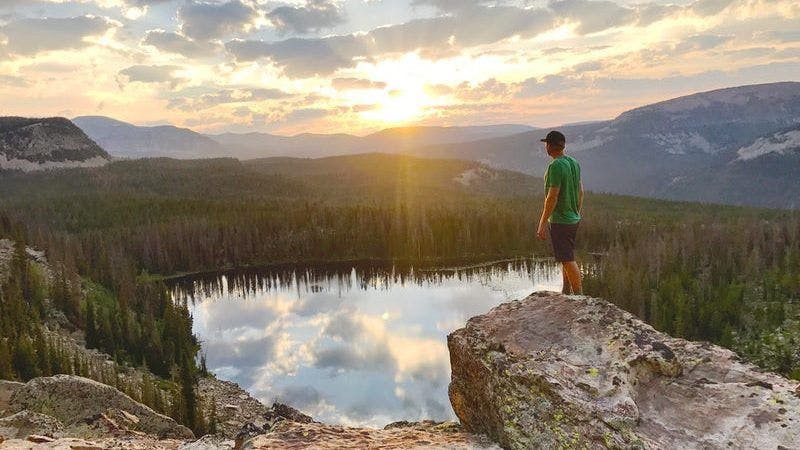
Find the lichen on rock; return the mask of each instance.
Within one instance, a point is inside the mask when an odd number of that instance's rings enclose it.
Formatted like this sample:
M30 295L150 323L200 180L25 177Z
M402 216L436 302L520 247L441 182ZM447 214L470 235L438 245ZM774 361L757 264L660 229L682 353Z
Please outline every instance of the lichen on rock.
M506 303L468 321L465 327L448 335L452 372L449 394L454 410L467 431L485 433L508 449L561 448L593 449L614 448L800 448L800 399L793 395L795 383L742 362L733 352L713 345L669 337L605 301L591 298L538 292L522 300Z

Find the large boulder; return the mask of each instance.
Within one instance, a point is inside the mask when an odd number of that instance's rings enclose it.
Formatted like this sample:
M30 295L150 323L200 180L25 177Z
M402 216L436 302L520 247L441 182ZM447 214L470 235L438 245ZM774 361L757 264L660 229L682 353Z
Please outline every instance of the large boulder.
M85 378L69 375L57 375L52 377L42 377L33 379L16 389L9 401L10 408L15 411L27 410L51 416L57 419L67 427L77 426L83 423L94 423L100 418L112 417L121 415L129 419L129 425L139 431L162 438L190 439L194 437L191 431L171 418L157 413L150 408L136 401L113 387Z
M674 338L659 332L604 300L538 292L522 300L502 304L486 314L470 319L465 327L447 336L453 374L449 392L453 407L465 430L487 434L507 449L564 448L665 448L698 449L733 448L788 449L800 448L800 394L796 383L741 361L735 353L714 345Z

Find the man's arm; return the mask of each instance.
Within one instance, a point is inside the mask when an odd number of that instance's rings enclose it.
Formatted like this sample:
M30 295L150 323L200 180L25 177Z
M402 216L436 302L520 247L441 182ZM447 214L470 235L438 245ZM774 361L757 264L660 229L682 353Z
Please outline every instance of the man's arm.
M582 216L582 211L584 196L584 189L581 181L579 186L578 207L578 214Z
M544 202L544 208L540 220L537 232L537 236L542 240L546 240L547 221L553 212L557 203L560 189L559 187L550 187Z

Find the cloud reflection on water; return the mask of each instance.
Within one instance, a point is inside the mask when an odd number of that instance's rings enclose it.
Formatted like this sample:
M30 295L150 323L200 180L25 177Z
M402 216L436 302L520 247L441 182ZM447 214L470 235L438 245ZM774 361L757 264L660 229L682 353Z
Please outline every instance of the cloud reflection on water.
M209 369L223 378L231 379L266 403L278 400L291 404L320 420L347 425L382 426L393 420L454 419L447 395L450 372L446 334L464 324L469 317L479 314L504 301L525 296L534 290L560 288L560 272L545 264L506 263L473 270L417 273L375 268L302 269L294 268L234 273L181 280L174 285L175 298L188 298L194 319L194 330L202 341Z

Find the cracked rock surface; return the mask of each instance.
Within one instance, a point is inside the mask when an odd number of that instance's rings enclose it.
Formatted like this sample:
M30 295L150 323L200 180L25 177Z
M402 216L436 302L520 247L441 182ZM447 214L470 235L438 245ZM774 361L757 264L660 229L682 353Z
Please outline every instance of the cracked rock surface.
M508 449L559 448L580 448L781 449L800 449L800 397L797 383L742 362L735 353L714 345L674 338L660 332L604 300L544 292L498 306L486 314L470 319L466 326L448 335L452 372L449 394L454 409L466 431L486 434Z

